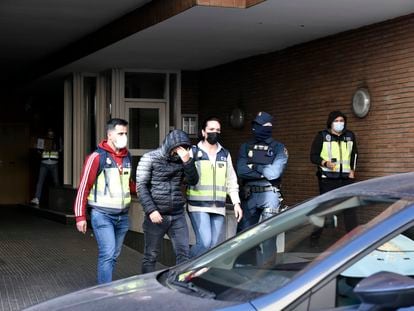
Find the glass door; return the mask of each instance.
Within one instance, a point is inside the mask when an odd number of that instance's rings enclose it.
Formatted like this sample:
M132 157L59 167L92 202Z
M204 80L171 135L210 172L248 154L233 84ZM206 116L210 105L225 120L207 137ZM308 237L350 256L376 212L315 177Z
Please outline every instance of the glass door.
M165 113L165 102L127 102L125 107L126 111L126 116L128 123L128 147L132 157L132 164L133 172L132 176L135 180L135 171L140 158L145 153L151 150L158 148L162 142L166 134Z

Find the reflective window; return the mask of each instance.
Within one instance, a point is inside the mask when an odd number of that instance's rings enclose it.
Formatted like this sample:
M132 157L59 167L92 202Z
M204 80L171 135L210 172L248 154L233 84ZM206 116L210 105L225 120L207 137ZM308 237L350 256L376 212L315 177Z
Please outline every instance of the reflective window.
M380 221L407 205L406 201L390 198L356 196L335 199L330 201L320 202L312 200L282 213L263 222L249 230L243 232L188 264L171 270L165 281L172 286L194 289L216 299L245 302L274 291L288 283L303 271L308 269L358 235L367 230ZM318 241L312 240L312 236L321 230ZM353 273L361 267L351 267L347 272Z
M162 73L154 73L132 72L125 72L125 91L124 98L135 98L158 99L165 99L166 74Z
M156 108L153 109L149 108L129 108L129 132L128 136L129 144L129 149L155 149L159 146L160 142L159 119L159 110Z

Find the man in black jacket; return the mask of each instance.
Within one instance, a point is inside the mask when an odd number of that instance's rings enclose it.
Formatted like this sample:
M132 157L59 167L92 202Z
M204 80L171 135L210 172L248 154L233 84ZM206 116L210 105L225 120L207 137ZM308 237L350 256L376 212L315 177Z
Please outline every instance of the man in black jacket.
M185 200L182 190L182 185L184 177L188 185L197 185L199 177L193 160L188 153L192 143L186 133L180 130L174 130L167 135L161 147L143 155L138 165L136 174L137 190L138 196L145 213L145 218L143 223L144 237L144 255L142 263L142 274L154 271L162 240L165 234L169 236L175 252L177 264L186 261L189 257L189 236L187 224L184 212Z

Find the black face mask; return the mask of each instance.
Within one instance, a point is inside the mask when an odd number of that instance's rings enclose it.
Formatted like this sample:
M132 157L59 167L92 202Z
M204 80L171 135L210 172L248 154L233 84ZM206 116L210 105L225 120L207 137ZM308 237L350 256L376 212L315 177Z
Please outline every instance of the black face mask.
M272 135L272 126L263 126L259 124L255 123L253 126L252 131L254 136L257 141L263 141L271 137Z
M220 138L220 133L214 132L209 132L211 133L207 133L207 137L206 139L209 144L213 145L219 142Z

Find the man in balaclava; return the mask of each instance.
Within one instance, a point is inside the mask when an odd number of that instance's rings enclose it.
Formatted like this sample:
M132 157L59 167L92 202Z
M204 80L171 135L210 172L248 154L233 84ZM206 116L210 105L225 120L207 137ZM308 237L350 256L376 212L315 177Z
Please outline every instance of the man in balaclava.
M354 181L357 157L357 149L356 138L353 132L347 129L347 118L345 114L340 111L331 111L327 119L326 129L318 132L314 139L311 147L310 156L311 162L317 166L317 173L320 195L334 189L350 184ZM345 228L348 232L355 226L357 221L355 214L344 213ZM316 245L324 228L319 228L312 233L311 240L311 244ZM328 222L332 225L336 226L336 218L331 219L327 218L324 225L327 226Z
M280 190L282 176L286 167L288 159L288 152L284 145L272 138L273 121L273 117L269 114L265 112L259 112L252 123L252 130L253 138L241 146L237 163L237 174L241 181L241 196L243 213L244 217L240 222L237 229L239 231L243 230L257 223L261 220L268 218L280 212L282 204L282 196ZM263 248L263 255L259 256L257 251L256 264L265 264L274 259L276 251L275 247L276 243L275 239L270 239L270 241L265 242Z

